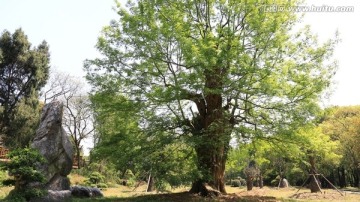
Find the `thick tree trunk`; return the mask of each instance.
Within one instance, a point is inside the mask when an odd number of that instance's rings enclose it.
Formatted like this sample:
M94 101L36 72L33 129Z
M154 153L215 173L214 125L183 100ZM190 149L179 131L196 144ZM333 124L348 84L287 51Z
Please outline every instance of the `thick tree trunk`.
M222 104L223 100L221 93L223 89L222 82L223 77L221 76L226 72L221 67L215 67L212 69L205 68L204 72L205 76L205 90L200 99L194 100L197 106L198 112L198 116L194 118L193 130L192 132L194 137L195 149L197 155L198 163L197 167L201 173L202 177L194 182L190 191L193 193L201 193L201 195L208 195L208 188L209 186L215 190L225 194L226 193L224 176L225 174L225 166L227 158L227 154L231 137L231 130L232 126L230 123L229 117L225 117L225 112Z
M309 157L310 167L311 165L310 172L310 180L309 187L312 193L321 192L321 187L320 182L317 176L317 173L315 165L315 160L314 156L310 155Z
M212 197L216 197L222 194L221 193L221 192L217 190L200 180L194 182L190 191L188 192L193 193L200 194L201 196Z
M218 148L208 145L201 144L199 148L196 149L197 154L198 158L198 168L202 174L203 178L198 180L194 182L190 191L192 193L199 193L204 196L208 195L208 191L205 190L207 185L220 192L226 194L224 177L225 173L225 169L227 150L224 145Z
M320 182L319 181L315 175L312 175L310 179L311 179L309 185L309 187L311 191L311 193L321 192L320 186Z
M220 192L226 195L225 184L225 168L230 138L229 134L225 132L225 127L223 123L217 122L215 124L215 129L211 129L205 132L196 135L196 143L195 150L197 155L198 163L197 167L201 173L202 177L194 182L190 192L195 193L201 193L201 195L208 195L208 191L205 191L207 185Z
M247 191L251 191L253 188L253 178L250 176L249 175L246 179Z

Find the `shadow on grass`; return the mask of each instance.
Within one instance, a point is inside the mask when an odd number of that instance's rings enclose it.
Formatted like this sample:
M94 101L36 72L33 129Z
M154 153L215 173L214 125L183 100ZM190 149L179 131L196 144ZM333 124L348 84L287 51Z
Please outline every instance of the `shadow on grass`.
M145 195L137 196L122 198L108 198L86 199L73 199L72 202L89 202L91 201L104 202L156 202L160 201L167 202L205 202L203 201L212 202L218 202L216 201L225 202L258 202L260 201L273 202L277 201L275 197L267 196L238 196L234 194L224 195L220 197L216 198L211 198L203 197L185 192L180 193L162 194Z

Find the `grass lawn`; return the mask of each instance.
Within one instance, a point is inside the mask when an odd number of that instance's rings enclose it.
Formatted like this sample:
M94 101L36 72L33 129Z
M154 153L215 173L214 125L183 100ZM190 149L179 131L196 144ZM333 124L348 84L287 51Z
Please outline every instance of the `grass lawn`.
M125 202L155 201L180 202L184 201L188 202L217 201L225 201L223 202L232 201L254 202L263 201L276 202L281 201L285 202L306 201L316 202L339 201L360 201L360 194L346 192L342 197L336 190L324 189L322 194L320 193L312 195L308 189L302 189L297 193L297 188L288 188L280 189L269 187L265 187L261 189L255 187L252 191L246 191L246 187L227 187L228 194L215 199L211 198L205 198L195 195L187 193L188 188L185 187L172 190L168 193L159 193L153 192L149 193L145 193L146 186L144 185L136 189L124 186L120 186L116 188L108 188L103 191L105 198L89 199L80 199L76 198L72 199L72 202L88 202L92 201L107 202ZM2 187L0 190L0 200L3 199L12 188L13 187ZM358 189L354 189L351 191L358 191Z

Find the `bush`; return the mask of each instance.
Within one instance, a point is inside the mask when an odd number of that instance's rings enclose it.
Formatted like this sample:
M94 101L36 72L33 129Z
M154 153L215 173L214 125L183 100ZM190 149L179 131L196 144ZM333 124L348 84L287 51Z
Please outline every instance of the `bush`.
M242 185L246 185L246 180L242 178L238 179L240 180L240 184Z
M12 202L12 201L16 202L14 201L19 202L25 202L27 201L25 197L21 194L22 193L14 190L12 190L12 192L11 190L9 194L5 199L5 201Z
M165 192L166 191L171 190L171 187L169 183L165 181L161 180L157 180L156 182L155 180L155 186L157 191Z
M88 186L100 188L108 188L108 186L104 181L105 177L101 174L98 172L92 172L90 176L86 181L86 183Z
M99 162L93 162L88 165L87 166L80 169L77 169L74 173L91 178L95 177L94 179L96 180L96 176L92 176L95 172L100 174L101 175L101 179L100 181L108 184L109 183L116 183L120 180L118 171L115 169L114 165L110 163L105 160L103 160ZM92 184L96 184L89 181L91 179L88 179L86 185Z
M129 169L128 168L125 172L124 177L126 179L130 179L135 177L135 176L131 170Z
M276 186L276 188L279 184L280 178L279 174L278 177L277 175L275 179L271 180L271 184L272 186Z
M232 180L231 182L231 186L234 187L240 187L241 185L241 184L240 180Z
M98 183L97 186L97 188L104 189L104 188L108 188L108 185L105 183Z
M92 172L89 178L89 182L92 184L97 184L101 182L103 182L105 177L103 175L98 172Z
M121 186L119 185L123 185L121 183L117 184L118 183L114 183L108 182L110 183L106 183L109 189L110 188L118 188Z
M47 193L47 191L39 188L28 188L21 191L15 190L10 191L9 195L6 197L6 201L12 201L16 202L29 201L30 199L45 196Z
M13 185L21 185L21 187L15 187L15 189L22 189L31 182L45 182L45 177L41 172L37 170L36 165L39 163L46 163L44 158L36 149L28 148L23 149L17 149L12 151L8 154L9 162L3 165L3 169L7 170L10 176L13 176L16 183Z
M15 185L15 190L11 191L8 197L8 200L13 201L21 201L28 200L35 197L42 197L47 192L38 188L34 188L27 186L32 182L37 182L41 185L45 181L45 177L41 172L37 170L36 166L40 163L45 163L45 159L36 149L28 148L18 149L12 151L7 155L10 161L2 166L2 169L7 170L10 176L13 176L14 180L4 180L4 182L9 184Z
M133 187L136 185L136 181L137 182L135 177L133 178L131 178L126 181L126 186Z
M73 172L73 174L72 172L69 176L71 185L72 184L73 185L86 185L85 181L86 181L87 178L83 176Z

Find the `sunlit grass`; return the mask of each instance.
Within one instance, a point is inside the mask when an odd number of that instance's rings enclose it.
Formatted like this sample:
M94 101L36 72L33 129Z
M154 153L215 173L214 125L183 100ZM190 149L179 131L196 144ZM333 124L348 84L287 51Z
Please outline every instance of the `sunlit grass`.
M14 187L10 186L10 187L5 186L7 187L0 187L0 199L4 199L8 194Z
M181 197L185 197L184 200L189 201L218 201L213 199L197 197L192 197L188 195L178 195L175 193L182 193L188 191L190 187L180 187L162 193L156 192L145 192L146 188L146 183L136 188L119 185L117 188L107 188L102 190L105 197L104 198L90 199L83 199L75 198L71 200L74 202L101 201L150 201L165 201L172 197L177 197L176 201L181 201ZM269 201L297 202L298 201L302 202L306 201L317 202L325 202L330 200L327 198L322 198L323 195L317 195L315 198L299 199L290 198L299 190L294 187L287 188L265 187L261 189L254 187L252 191L247 191L245 187L233 187L227 186L226 188L229 196L236 196L240 197L238 201L254 201L258 197L262 202L264 198L271 197L274 199ZM332 201L349 201L351 202L360 201L360 195L347 193L342 196L335 190L331 189L324 189L325 195L332 194L335 198L331 200ZM5 198L9 192L14 188L12 187L0 187L0 200ZM309 189L303 188L297 193L309 193ZM359 191L359 189L351 188L351 191ZM173 193L169 195L160 195L158 194ZM220 200L224 202L228 200ZM74 177L77 179L78 175Z
M71 185L84 185L85 183L85 181L87 178L81 175L75 173L71 173L68 177L69 177Z

